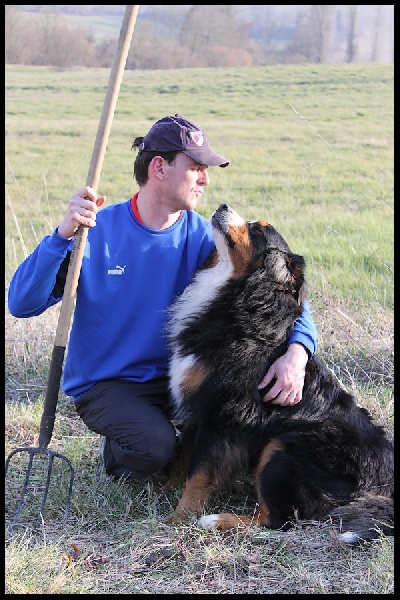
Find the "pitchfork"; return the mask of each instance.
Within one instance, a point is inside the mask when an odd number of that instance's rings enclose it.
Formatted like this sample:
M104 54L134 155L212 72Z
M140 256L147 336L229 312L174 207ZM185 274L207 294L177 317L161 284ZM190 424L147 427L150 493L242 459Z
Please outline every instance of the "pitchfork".
M74 469L70 460L65 456L48 448L53 431L65 351L70 323L73 311L74 301L88 231L88 227L80 226L75 235L67 275L50 366L50 370L40 428L38 443L37 447L21 447L14 450L7 457L5 467L6 477L11 458L18 453L27 453L30 457L17 507L10 525L11 530L17 522L24 503L34 465L34 460L37 455L42 459L47 456L47 476L38 515L34 527L35 532L43 521L43 512L48 496L54 460L58 458L65 462L69 470L69 486L66 504L61 523L62 526L67 518L71 502L72 491L74 480ZM97 189L113 116L137 16L139 5L126 5L117 48L109 79L87 178L86 185Z

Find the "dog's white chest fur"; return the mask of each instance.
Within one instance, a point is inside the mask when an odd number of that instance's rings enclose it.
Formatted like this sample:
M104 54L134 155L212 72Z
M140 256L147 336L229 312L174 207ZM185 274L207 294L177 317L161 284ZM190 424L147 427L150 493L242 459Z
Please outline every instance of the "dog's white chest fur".
M194 354L184 355L176 337L184 330L192 316L200 313L215 297L221 287L231 277L233 270L228 254L222 258L220 254L218 263L214 267L197 272L192 282L170 308L169 313L169 330L172 354L170 364L170 388L176 411L180 410L182 399L181 385L187 370L196 362L197 358Z

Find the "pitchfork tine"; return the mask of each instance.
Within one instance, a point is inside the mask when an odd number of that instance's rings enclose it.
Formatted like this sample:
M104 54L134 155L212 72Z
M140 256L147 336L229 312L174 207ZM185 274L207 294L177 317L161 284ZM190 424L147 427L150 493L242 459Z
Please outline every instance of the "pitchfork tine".
M42 522L43 518L43 512L44 508L47 498L49 488L51 472L52 472L53 458L53 456L49 455L48 456L48 462L47 477L43 495L42 501L37 520L34 527L34 530L37 530L39 528L39 524Z
M16 511L13 520L10 525L10 529L12 529L16 523L18 519L19 513L23 505L26 492L30 475L32 469L33 459L34 454L30 448L18 448L13 451L8 457L6 462L6 466L5 473L7 474L8 465L12 456L16 453L23 450L28 450L30 455L28 467L26 473L25 479Z
M63 526L67 518L69 510L71 500L72 490L74 479L74 469L71 463L68 458L53 451L47 449L48 455L48 465L47 478L46 482L42 501L37 520L34 527L34 531L38 530L40 525L43 521L43 513L44 507L46 502L49 489L51 473L52 472L54 457L58 457L67 462L71 472L70 483L69 489L68 496L61 525Z
M26 471L25 480L22 489L17 507L12 521L9 527L11 531L18 520L20 511L24 503L25 496L33 466L33 462L35 454L47 454L48 460L47 477L42 500L38 515L33 531L37 531L40 525L43 521L43 513L49 491L51 475L53 467L54 458L60 458L66 462L70 470L70 481L67 500L61 524L63 527L68 516L71 500L75 473L74 468L70 460L66 457L56 452L44 447L20 447L11 452L7 458L5 468L5 472L6 476L11 458L18 452L28 452L29 456L29 462Z

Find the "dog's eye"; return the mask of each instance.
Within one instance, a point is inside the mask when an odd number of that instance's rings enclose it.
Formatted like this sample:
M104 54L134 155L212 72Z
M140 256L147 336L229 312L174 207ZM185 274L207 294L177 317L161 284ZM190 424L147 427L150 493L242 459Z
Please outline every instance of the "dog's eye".
M249 227L250 231L255 232L255 233L264 235L264 229L262 225L257 221L249 221Z
M267 243L267 236L266 232L265 227L258 222L255 222L251 224L250 228L250 232L253 237L254 240L259 240L259 242L263 244Z

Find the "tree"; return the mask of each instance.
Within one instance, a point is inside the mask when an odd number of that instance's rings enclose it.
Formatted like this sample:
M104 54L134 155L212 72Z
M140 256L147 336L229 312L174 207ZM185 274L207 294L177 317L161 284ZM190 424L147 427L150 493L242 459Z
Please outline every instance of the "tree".
M372 62L377 62L380 57L380 52L382 40L383 28L383 6L377 4L376 9L376 16L374 26L373 40L372 47L371 58Z
M346 61L349 63L356 62L358 55L357 32L358 6L356 5L349 5L349 21L347 39L347 46Z
M238 19L238 7L231 5L192 5L187 12L183 20L178 38L180 43L185 47L191 66L215 67L222 66L245 66L253 64L254 45L250 41L248 37L249 24Z
M95 66L95 51L90 34L79 28L74 28L66 26L61 14L52 12L46 7L43 12L41 18L36 22L37 36L37 47L32 59L32 64L39 65L55 66L62 69L77 65L86 67Z
M320 63L328 62L329 59L333 41L333 37L335 29L334 25L335 9L335 5L310 5L310 24L311 36L310 43L313 62Z
M71 28L66 25L60 13L53 12L46 6L37 18L31 19L22 12L19 6L11 5L6 5L5 32L5 62L9 64L20 64L44 66L54 66L62 69L77 65L87 67L96 66L96 51L91 35L80 28Z
M23 18L20 5L5 5L5 64L29 64L29 59L31 52L31 37L27 20Z
M309 11L303 10L297 14L296 21L296 26L293 39L289 43L286 49L280 52L282 57L281 61L288 64L305 63L313 61L313 49L310 41L313 37L313 33Z
M301 6L231 5L143 5L139 13L139 25L136 29L127 60L127 69L160 69L237 66L335 62L354 62L358 60L394 62L394 23L393 6L357 6L309 5ZM61 69L77 66L110 68L117 44L117 34L97 40L86 27L73 27L69 15L123 15L124 5L5 5L5 64L19 64L53 66Z

